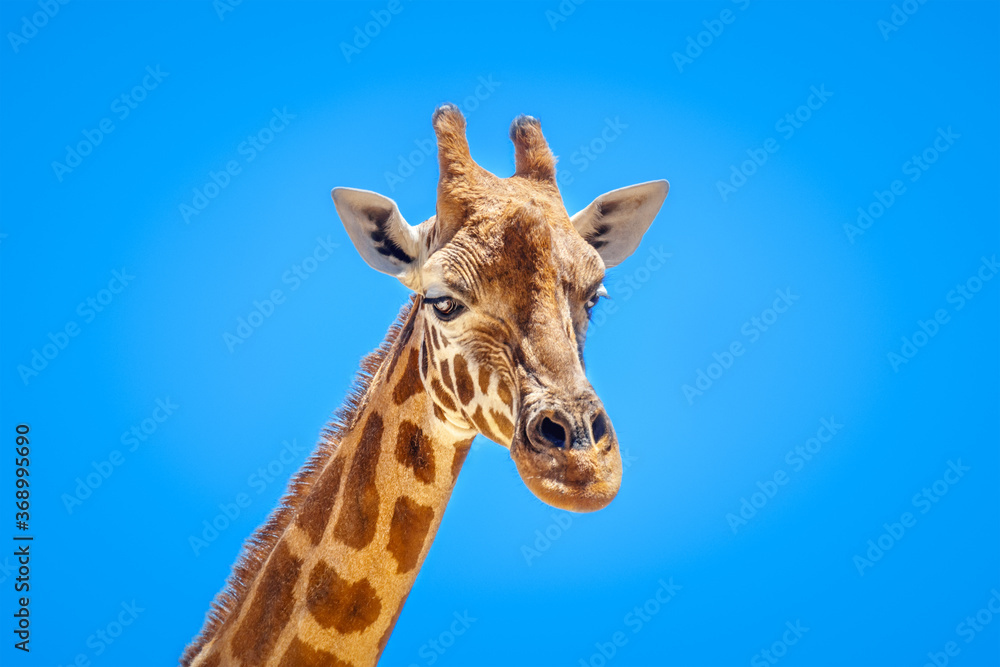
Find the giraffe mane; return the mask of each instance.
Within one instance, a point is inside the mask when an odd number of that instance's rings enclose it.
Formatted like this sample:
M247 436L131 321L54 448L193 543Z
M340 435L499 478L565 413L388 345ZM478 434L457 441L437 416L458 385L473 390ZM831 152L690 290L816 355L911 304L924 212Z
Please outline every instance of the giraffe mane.
M245 542L224 587L213 600L200 633L188 646L181 658L181 667L188 667L201 650L211 641L229 616L240 609L255 574L261 569L324 466L336 452L342 438L353 428L366 401L373 380L388 358L393 346L408 323L416 298L411 296L409 302L404 304L381 344L362 359L355 378L344 401L321 432L321 439L305 463L290 480L286 492L268 518Z

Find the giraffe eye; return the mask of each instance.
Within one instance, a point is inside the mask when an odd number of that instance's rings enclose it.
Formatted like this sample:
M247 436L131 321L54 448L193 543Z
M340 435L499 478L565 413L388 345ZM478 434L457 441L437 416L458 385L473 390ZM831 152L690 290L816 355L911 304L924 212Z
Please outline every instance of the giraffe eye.
M586 302L585 307L588 313L596 306L600 298L609 296L607 290L602 283L590 299Z
M449 297L439 297L435 299L427 299L426 301L431 304L434 309L436 316L443 321L449 321L455 318L464 308L458 301Z

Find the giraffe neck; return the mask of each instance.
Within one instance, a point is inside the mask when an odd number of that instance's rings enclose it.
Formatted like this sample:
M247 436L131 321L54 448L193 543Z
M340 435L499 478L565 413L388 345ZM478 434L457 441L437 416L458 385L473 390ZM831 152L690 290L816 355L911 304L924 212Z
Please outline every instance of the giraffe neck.
M195 667L238 665L245 667L279 667L330 665L337 667L374 665L378 660L432 542L475 432L448 422L425 391L419 368L423 321L416 303L361 400L353 425L321 467L258 572L212 638L191 664Z

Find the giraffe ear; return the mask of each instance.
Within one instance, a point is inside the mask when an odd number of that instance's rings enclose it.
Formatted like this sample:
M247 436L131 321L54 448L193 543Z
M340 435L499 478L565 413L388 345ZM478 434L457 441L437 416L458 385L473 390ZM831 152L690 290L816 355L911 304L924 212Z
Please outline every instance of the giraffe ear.
M409 286L418 266L421 245L422 229L407 224L394 201L375 192L349 188L336 188L331 192L336 209L352 242L365 262L376 270L396 277Z
M607 268L618 265L632 254L638 246L643 235L653 221L668 193L669 185L666 180L658 180L613 190L599 197L571 218L571 222L584 239L598 250Z

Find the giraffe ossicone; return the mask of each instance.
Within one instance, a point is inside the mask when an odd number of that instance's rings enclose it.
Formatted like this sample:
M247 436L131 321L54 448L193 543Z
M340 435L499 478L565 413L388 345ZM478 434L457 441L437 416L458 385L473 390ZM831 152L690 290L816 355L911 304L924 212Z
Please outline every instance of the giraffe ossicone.
M201 634L181 658L186 667L286 667L324 665L360 667L377 663L436 532L473 438L479 434L507 448L524 483L542 502L582 513L605 507L618 493L623 467L613 426L584 372L583 351L590 311L602 295L604 272L632 255L667 196L667 181L654 181L610 191L571 217L565 209L556 182L555 160L536 119L521 115L509 128L515 148L515 174L500 179L472 161L465 133L465 119L454 105L443 105L433 115L440 166L436 214L418 225L407 224L394 201L372 192L338 187L332 194L336 209L358 253L373 269L396 277L414 292L382 346L363 361L357 386L327 430L312 457L293 479L280 506L248 542L225 589L217 596Z

